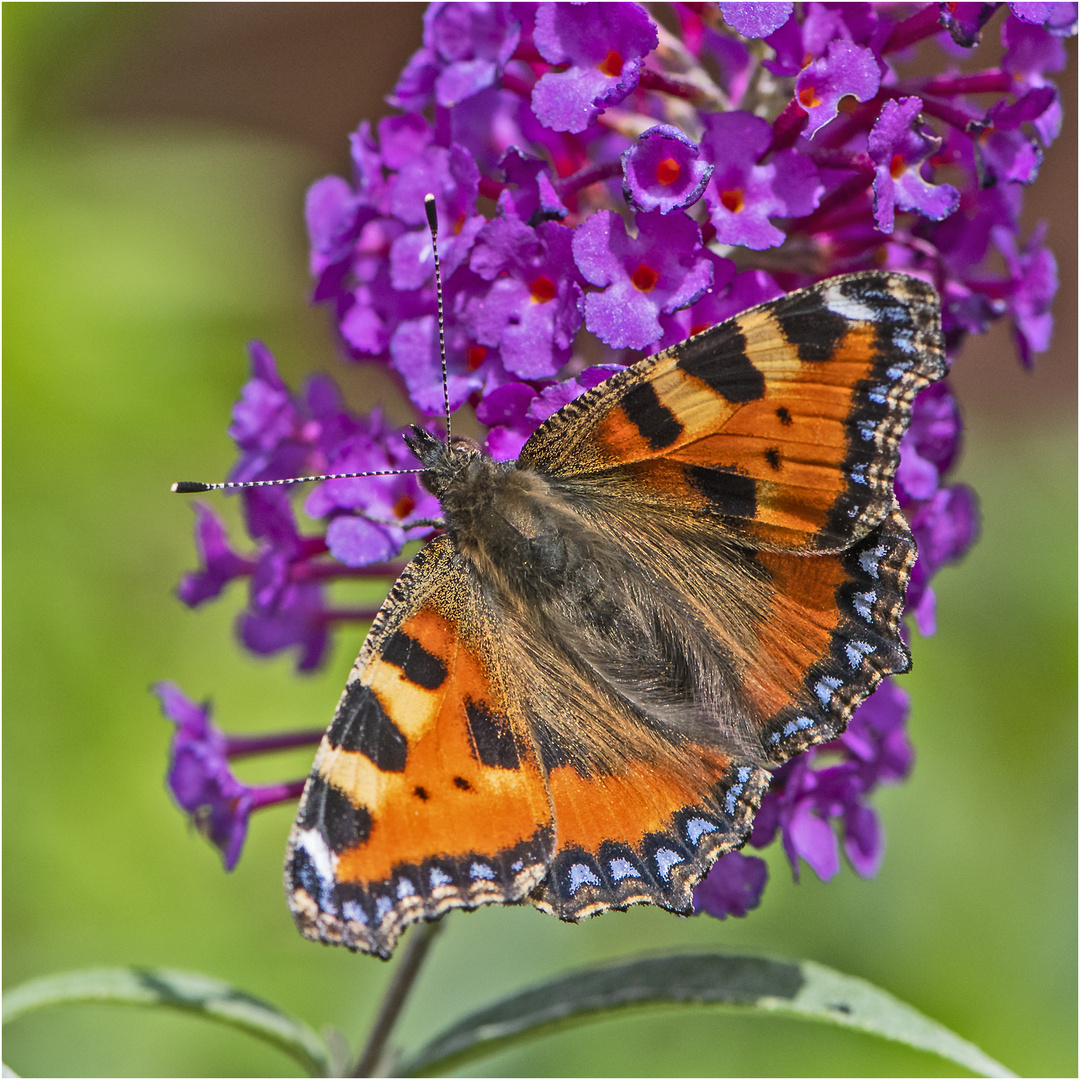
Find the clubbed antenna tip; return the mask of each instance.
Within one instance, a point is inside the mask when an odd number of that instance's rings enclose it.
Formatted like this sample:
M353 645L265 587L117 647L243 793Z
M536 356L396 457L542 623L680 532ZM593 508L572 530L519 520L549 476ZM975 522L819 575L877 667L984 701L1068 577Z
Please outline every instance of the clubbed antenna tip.
M451 440L450 405L449 400L445 338L444 312L440 263L437 244L437 214L434 194L428 193L423 200L431 234L436 288L440 361L441 363L446 429L446 439L448 446Z
M201 482L176 482L171 485L171 492L177 493L186 494L213 490L213 485Z

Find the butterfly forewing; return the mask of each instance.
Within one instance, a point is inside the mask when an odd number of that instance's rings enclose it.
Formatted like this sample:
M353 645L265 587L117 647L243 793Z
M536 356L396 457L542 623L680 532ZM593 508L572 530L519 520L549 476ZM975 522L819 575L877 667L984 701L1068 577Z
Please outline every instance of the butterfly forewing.
M286 868L286 888L294 915L306 935L389 956L402 927L420 917L435 917L448 909L519 899L543 877L552 851L551 816L543 778L528 730L510 705L493 617L472 575L444 535L430 544L408 567L372 626L315 760L291 839Z
M921 388L945 372L936 293L920 280L881 271L836 278L759 306L642 361L573 402L543 424L524 446L520 463L609 488L622 484L641 502L715 516L749 545L785 550L838 550L864 534L890 512L900 436L909 421L912 400Z

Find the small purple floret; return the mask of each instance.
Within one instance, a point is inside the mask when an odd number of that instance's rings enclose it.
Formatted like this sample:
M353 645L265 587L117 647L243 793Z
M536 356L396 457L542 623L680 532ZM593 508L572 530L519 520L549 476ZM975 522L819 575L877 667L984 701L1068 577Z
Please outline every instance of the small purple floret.
M486 292L479 289L466 303L466 313L475 327L478 343L498 348L503 366L511 375L532 380L554 376L570 358L573 339L583 319L583 296L578 271L571 252L572 231L554 222L542 222L533 229L517 219L502 217L489 222L478 235L469 265L486 283Z
M876 167L874 183L874 215L879 228L888 234L893 231L895 210L914 211L934 221L939 221L955 211L959 203L959 192L950 184L933 185L922 176L925 160L940 148L942 142L919 125L922 101L914 96L895 100L886 101L868 139L868 151Z
M713 113L704 117L705 130L701 145L703 157L715 166L705 197L718 242L760 250L781 245L786 235L770 218L796 217L810 213L817 205L823 189L815 166L809 159L793 149L781 151L763 164L759 163L772 142L772 129L764 120L746 113Z
M696 144L676 128L669 125L657 125L642 133L635 144L622 155L624 195L631 206L640 211L658 210L665 214L691 205L700 198L713 172L713 166L699 160L699 150Z
M252 563L233 551L229 545L225 525L218 515L206 504L198 502L193 506L196 514L195 541L202 569L183 575L178 590L179 599L190 607L195 607L207 600L218 596L228 582L251 573Z
M712 284L712 266L703 253L698 226L682 212L665 216L657 212L637 215L638 236L628 237L622 219L611 211L598 211L576 230L573 243L574 258L585 280L603 290L586 295L585 314L587 328L613 348L645 349L663 335L658 317L694 302Z
M179 806L187 813L195 826L221 851L226 870L234 869L246 836L248 819L252 806L252 789L237 780L227 762L225 736L211 723L209 705L196 706L172 682L160 682L154 688L165 716L177 725L172 744L168 785Z
M804 134L809 138L837 116L841 99L849 95L861 102L869 101L878 91L881 75L877 60L870 49L845 39L840 39L830 43L824 56L813 61L801 70L796 81L796 97L810 119Z
M587 3L578 4L543 4L537 12L534 42L542 55L551 65L568 65L564 71L544 73L533 89L532 106L541 123L555 131L579 133L595 122L600 111L621 101L637 86L644 56L658 44L655 26L641 7L633 3Z

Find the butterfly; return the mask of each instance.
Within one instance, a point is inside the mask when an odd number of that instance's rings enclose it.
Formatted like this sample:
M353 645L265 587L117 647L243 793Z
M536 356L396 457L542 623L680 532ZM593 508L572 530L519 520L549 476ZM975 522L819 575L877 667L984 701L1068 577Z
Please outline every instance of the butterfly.
M916 544L893 494L900 445L918 390L946 374L939 301L931 285L900 273L868 272L833 278L754 308L630 366L563 407L532 433L516 462L496 462L467 439L442 440L416 426L405 440L423 467L422 482L440 501L446 528L407 565L371 626L314 761L287 848L285 882L292 915L305 936L388 958L409 923L491 903L527 903L570 922L642 902L689 914L693 888L719 856L744 844L774 766L837 735L883 677L911 667L899 626Z

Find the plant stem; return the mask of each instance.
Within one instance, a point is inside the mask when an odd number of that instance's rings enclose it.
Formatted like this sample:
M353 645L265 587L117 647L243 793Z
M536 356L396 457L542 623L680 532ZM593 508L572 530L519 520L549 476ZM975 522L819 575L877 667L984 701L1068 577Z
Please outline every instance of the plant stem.
M387 1049L386 1044L429 949L443 923L439 921L419 923L409 936L399 963L395 969L388 989L363 1051L352 1075L356 1077L371 1077L383 1074L378 1070L383 1065Z

